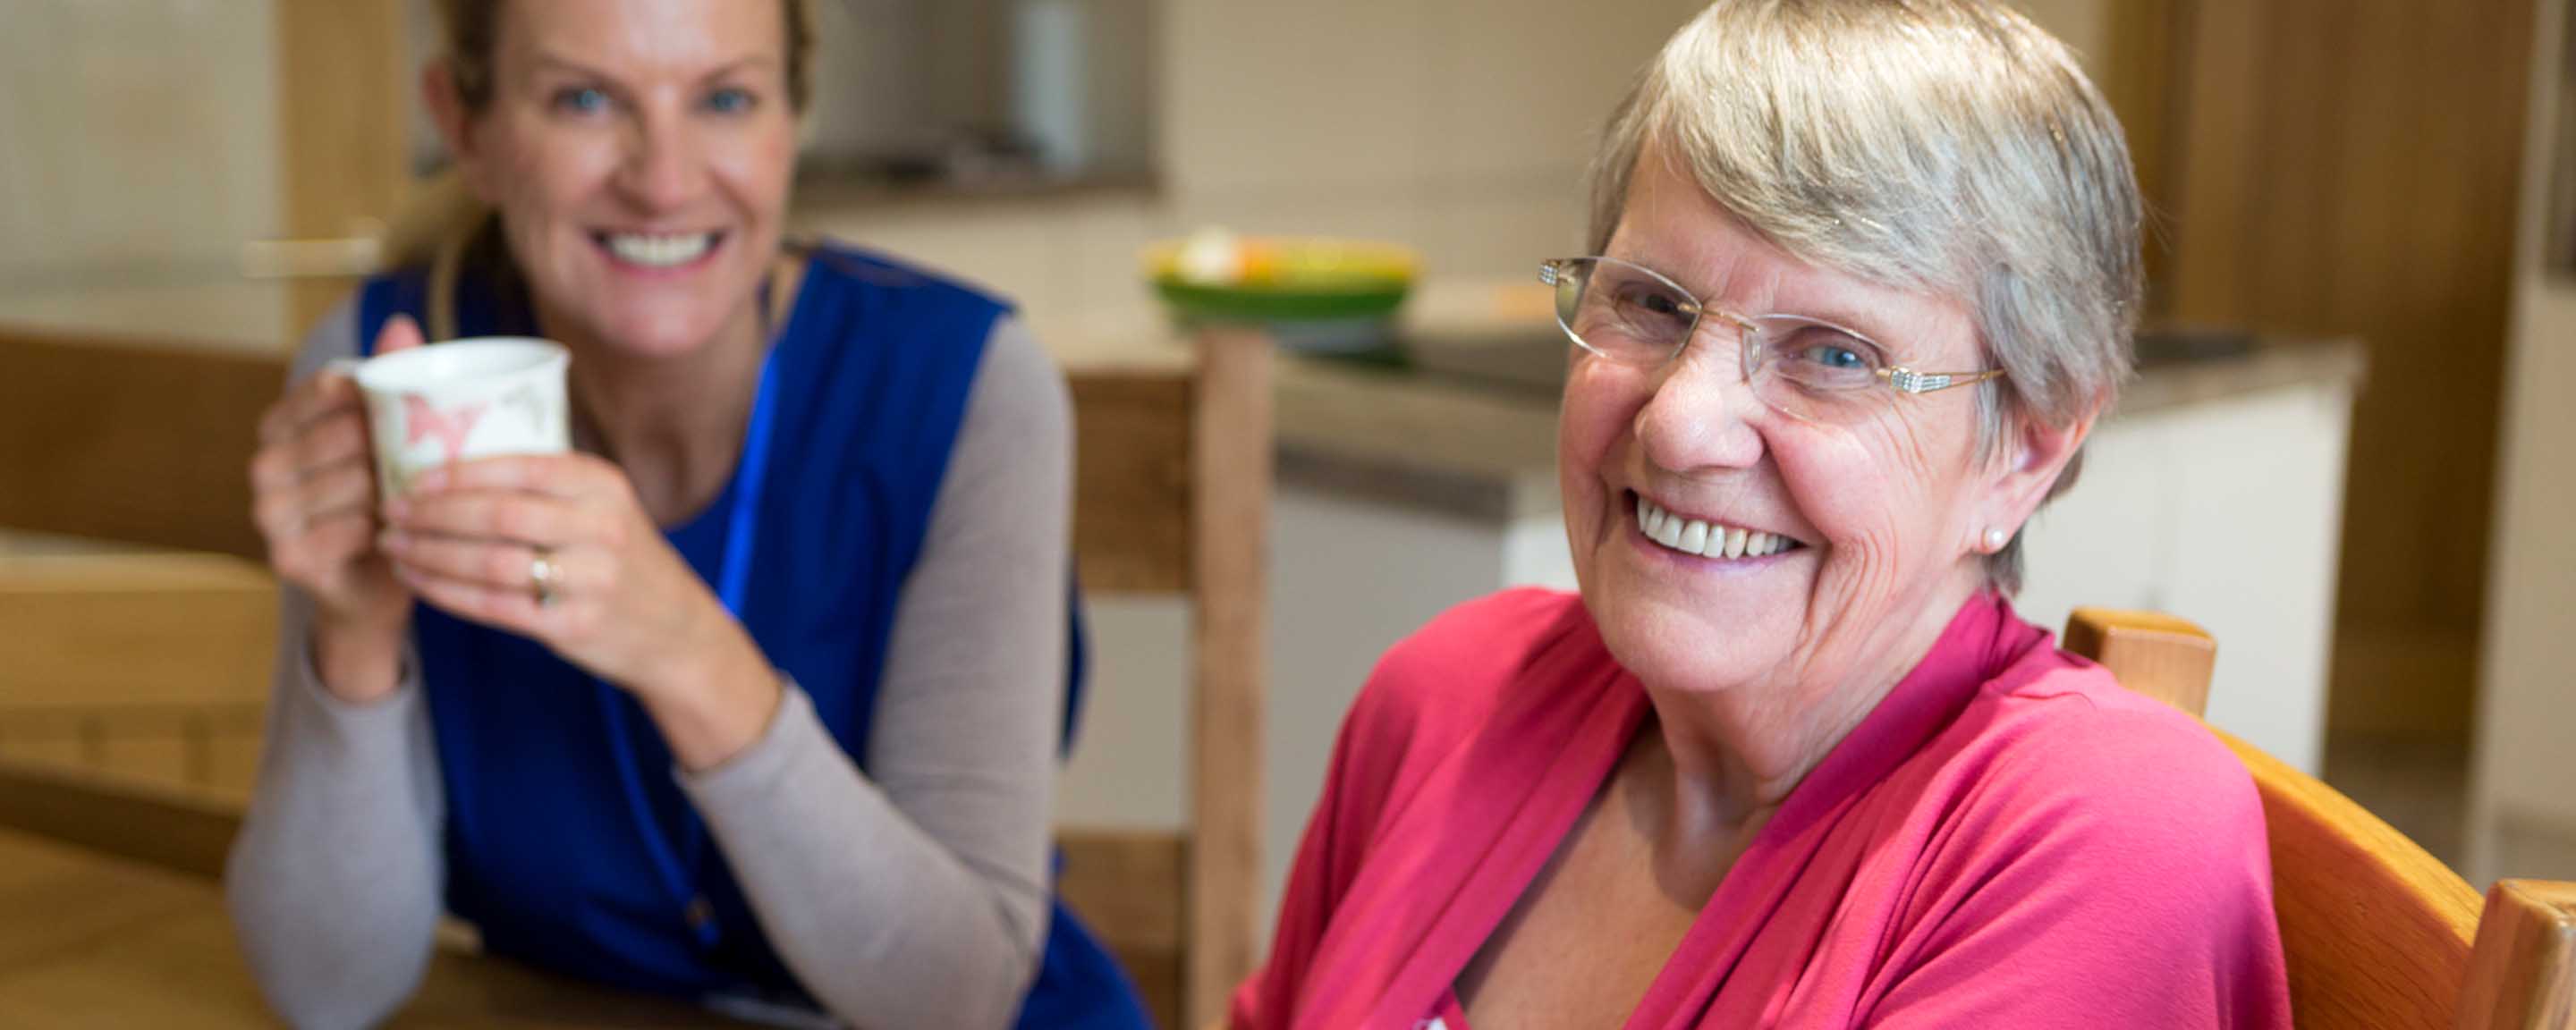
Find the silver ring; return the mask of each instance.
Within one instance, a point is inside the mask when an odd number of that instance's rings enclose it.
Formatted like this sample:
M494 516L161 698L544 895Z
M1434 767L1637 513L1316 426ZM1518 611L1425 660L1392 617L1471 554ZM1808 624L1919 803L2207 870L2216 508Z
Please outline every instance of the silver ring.
M532 595L536 604L541 608L553 607L558 597L557 587L562 583L563 573L561 567L555 560L551 548L537 547L531 566L530 573Z

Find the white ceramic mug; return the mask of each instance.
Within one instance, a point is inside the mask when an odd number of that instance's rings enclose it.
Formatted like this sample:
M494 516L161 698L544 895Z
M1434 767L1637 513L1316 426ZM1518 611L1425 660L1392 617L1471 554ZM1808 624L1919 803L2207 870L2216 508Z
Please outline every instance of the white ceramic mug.
M334 368L353 377L366 399L381 501L402 495L419 473L453 462L496 455L561 453L570 449L566 377L570 352L552 341L519 337L478 337L432 344L358 361L332 363Z

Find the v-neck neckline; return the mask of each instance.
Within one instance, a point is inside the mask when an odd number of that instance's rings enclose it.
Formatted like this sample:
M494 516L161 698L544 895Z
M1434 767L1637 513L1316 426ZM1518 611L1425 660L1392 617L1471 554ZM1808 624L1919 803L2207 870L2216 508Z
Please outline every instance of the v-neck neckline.
M1738 857L1622 1025L1629 1030L1669 1030L1694 1024L1785 896L1796 869L1781 858L1920 749L2016 651L2016 622L2002 598L1981 593L1963 604L1923 659L1801 782ZM1446 842L1482 853L1465 875L1448 880L1439 916L1380 1001L1370 1025L1415 1026L1452 1003L1465 1013L1455 989L1458 979L1529 890L1597 794L1604 790L1652 708L1643 686L1615 662L1586 613L1568 662L1592 661L1609 671L1590 712L1582 716L1549 762L1527 763L1513 783L1486 783L1486 790L1441 794L1469 799L1474 834ZM1478 740L1528 741L1508 727L1567 700L1551 691L1519 689L1494 713L1499 732L1480 735L1444 762L1439 777L1463 779L1477 772ZM1521 798L1517 811L1474 820L1496 808L1496 796Z

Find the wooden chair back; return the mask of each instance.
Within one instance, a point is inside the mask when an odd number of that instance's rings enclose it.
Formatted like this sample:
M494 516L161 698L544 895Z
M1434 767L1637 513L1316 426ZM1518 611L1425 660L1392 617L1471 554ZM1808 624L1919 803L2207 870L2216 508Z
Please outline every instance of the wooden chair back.
M284 362L273 354L0 328L0 532L79 537L188 552L0 556L0 760L42 775L71 772L99 782L155 784L235 799L246 795L255 762L275 637L275 584L257 561L261 545L250 519L246 471L259 415L281 390Z
M2274 880L2275 911L2286 957L2295 1024L2307 1030L2355 1028L2564 1028L2576 1025L2568 997L2576 990L2576 885L2504 880L2488 895L2483 922L2475 889L2420 847L2327 785L2212 727L2250 771L2264 805ZM2064 636L2065 648L2102 664L2127 686L2201 716L2216 642L2189 622L2158 614L2079 608L2071 616Z
M247 464L255 446L258 416L279 396L286 369L280 355L0 328L0 530L75 536L259 558L264 550L250 518Z
M1077 432L1074 543L1082 586L1089 595L1186 594L1190 609L1189 824L1178 831L1064 829L1061 893L1123 961L1164 1025L1201 1025L1221 1016L1229 989L1250 971L1258 952L1266 535L1271 459L1269 342L1259 333L1214 331L1196 338L1192 362L1074 367L1069 375ZM260 558L263 548L249 517L246 472L258 417L282 390L285 356L0 330L0 528ZM58 759L32 764L13 751L10 699L0 697L0 822L192 872L215 874L221 862L196 820L180 855L117 827L154 825L201 777L155 776L174 793L112 775L125 736L202 725L215 727L216 743L177 738L176 753L256 751L256 709L225 698L192 697L187 711L144 710L125 690L98 690L90 703L46 706L41 714L82 742ZM250 629L187 615L221 593L173 564L204 558L128 563L116 583L164 584L144 602L181 623L223 633L226 669L271 650L273 602L258 606ZM118 587L101 579L0 568L0 614L58 612L71 621ZM251 571L226 573L222 589L238 595Z
M1195 361L1184 369L1078 371L1070 376L1079 444L1074 543L1084 590L1092 595L1187 594L1190 607L1189 824L1181 831L1060 829L1064 859L1059 891L1126 965L1162 1026L1202 1026L1221 1019L1229 991L1252 970L1259 949L1267 524L1272 460L1270 342L1258 332L1218 330L1194 339Z

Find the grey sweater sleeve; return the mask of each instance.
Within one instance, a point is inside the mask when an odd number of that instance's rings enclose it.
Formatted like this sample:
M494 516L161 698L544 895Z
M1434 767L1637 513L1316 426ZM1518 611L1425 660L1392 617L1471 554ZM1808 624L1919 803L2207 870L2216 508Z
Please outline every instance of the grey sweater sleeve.
M355 1027L379 1022L415 991L428 959L441 907L442 862L438 842L444 803L415 661L406 653L402 681L390 697L360 707L340 701L321 685L310 656L310 600L290 588L284 592L273 690L256 788L226 869L226 894L240 942L262 992L287 1022L300 1027ZM329 359L355 353L355 310L346 304L319 325L296 363L299 378Z
M772 943L802 984L836 1017L857 1027L1007 1027L1035 971L1050 912L1047 866L1050 815L1066 661L1071 445L1070 401L1053 363L1020 323L1006 319L993 329L932 514L930 536L903 589L867 749L872 776L864 775L825 732L806 696L792 689L761 740L720 767L680 779L748 895Z

